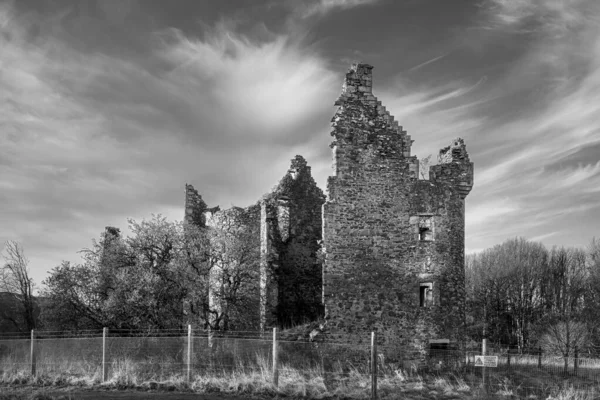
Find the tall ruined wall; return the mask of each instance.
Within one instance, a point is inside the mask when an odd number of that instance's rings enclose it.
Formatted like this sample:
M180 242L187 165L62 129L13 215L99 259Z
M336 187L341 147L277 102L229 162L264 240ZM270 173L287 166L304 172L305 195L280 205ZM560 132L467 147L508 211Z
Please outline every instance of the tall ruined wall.
M321 296L322 288L322 267L317 258L322 232L322 224L321 207L325 200L325 196L312 177L310 168L302 156L297 156L292 160L290 168L274 190L263 198L263 206L265 217L263 230L268 241L268 259L265 259L265 270L276 283L277 291L271 293L269 306L264 309L270 316L265 315L266 320L275 321L281 326L289 326L313 320L322 315L323 309Z
M192 224L198 227L205 227L206 219L204 214L207 208L207 206L198 192L192 185L185 183L185 195L184 218L184 224Z
M460 339L464 315L464 194L458 183L470 168L472 185L472 168L465 150L462 159L455 159L435 170L431 181L418 181L418 159L410 154L412 140L394 120L372 93L372 67L364 64L352 65L346 76L341 95L336 103L339 107L332 121L333 176L328 179L328 198L323 208L323 238L325 250L325 263L323 275L325 309L328 328L334 340L363 341L371 330L379 331L382 343L402 345L411 343L420 348L430 339L445 338Z

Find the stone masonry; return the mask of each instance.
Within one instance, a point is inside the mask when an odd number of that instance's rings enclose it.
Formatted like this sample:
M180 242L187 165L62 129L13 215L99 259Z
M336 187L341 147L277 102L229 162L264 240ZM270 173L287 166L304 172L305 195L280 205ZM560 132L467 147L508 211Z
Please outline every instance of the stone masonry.
M311 175L311 170L302 156L296 156L292 161L289 169L276 187L255 204L246 208L234 207L223 211L216 207L209 209L193 186L186 184L186 201L184 222L208 229L222 229L226 225L230 227L242 224L249 232L256 232L257 263L260 269L256 302L259 328L264 329L274 326L288 326L314 320L323 315L323 305L321 300L322 282L322 267L317 257L320 246L322 227L321 209L325 199L323 192L317 186ZM215 292L221 289L218 283L221 276L217 267L211 274L211 291L208 295L211 306L219 310L226 306Z
M423 349L431 339L462 340L464 332L464 236L465 198L473 184L473 165L470 161L462 139L453 140L450 146L441 150L437 165L431 167L429 180L419 180L419 164L416 156L411 155L412 140L372 93L372 65L354 64L346 75L341 95L335 104L339 107L332 120L333 175L327 181L328 198L323 207L323 235L325 259L323 275L325 314L330 339L357 342L368 340L370 331L377 331L381 342L388 345L410 345Z

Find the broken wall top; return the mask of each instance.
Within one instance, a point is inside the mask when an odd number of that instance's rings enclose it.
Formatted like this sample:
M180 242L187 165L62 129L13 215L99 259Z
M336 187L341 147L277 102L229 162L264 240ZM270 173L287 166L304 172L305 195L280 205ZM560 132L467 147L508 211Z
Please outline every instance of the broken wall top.
M291 161L289 169L272 191L262 198L267 201L277 200L282 201L294 200L301 201L306 196L321 198L323 203L325 200L325 196L323 192L317 185L311 173L311 168L306 161L301 155L296 155Z
M184 223L188 223L201 227L205 226L206 219L205 218L204 213L207 209L207 206L198 192L192 185L185 183L185 200Z

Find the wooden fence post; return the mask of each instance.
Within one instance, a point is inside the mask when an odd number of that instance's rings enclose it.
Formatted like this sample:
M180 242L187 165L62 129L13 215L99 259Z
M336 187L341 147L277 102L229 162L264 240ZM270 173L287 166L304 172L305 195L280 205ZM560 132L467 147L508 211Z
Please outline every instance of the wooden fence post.
M579 347L575 346L574 351L574 372L575 376L577 376L579 364L579 359L578 348Z
M538 369L541 369L542 365L542 350L541 345L538 349Z
M102 344L102 382L106 382L106 381L108 377L108 372L107 351L107 347L106 343L108 334L108 328L104 327L103 329Z
M372 331L371 340L371 396L372 400L377 400L377 350L376 333Z
M482 384L483 388L487 391L486 380L486 372L485 361L482 366ZM482 355L485 358L487 351L487 339L483 337L482 342Z
M31 370L31 374L34 378L36 375L36 352L35 339L35 335L34 330L31 330L31 343L30 352Z
M277 329L275 326L273 329L273 340L272 357L273 369L272 374L273 372L273 384L276 389L278 386L279 371L278 370L278 359L277 338Z
M188 385L191 381L192 365L192 328L191 324L188 324L187 346L187 355L186 359L187 369L187 379Z

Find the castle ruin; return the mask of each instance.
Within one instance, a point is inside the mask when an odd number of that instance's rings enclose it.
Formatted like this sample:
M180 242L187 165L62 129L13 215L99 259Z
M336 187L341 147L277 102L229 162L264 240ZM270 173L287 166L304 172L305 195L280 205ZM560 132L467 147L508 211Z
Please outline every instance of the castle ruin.
M339 107L332 120L333 175L327 180L327 199L317 186L304 159L298 155L292 160L291 167L275 189L253 206L234 212L256 231L257 261L260 266L256 303L262 329L272 326L288 326L324 317L327 338L360 343L366 340L370 331L378 331L381 342L421 346L431 340L456 341L463 339L465 320L464 244L465 198L473 186L473 167L462 139L456 139L439 152L438 163L430 168L429 180L419 180L419 161L411 152L412 140L372 93L372 65L353 64L346 75L341 94L335 104ZM209 227L224 218L230 220L232 211L210 210L191 185L186 185L185 222Z

